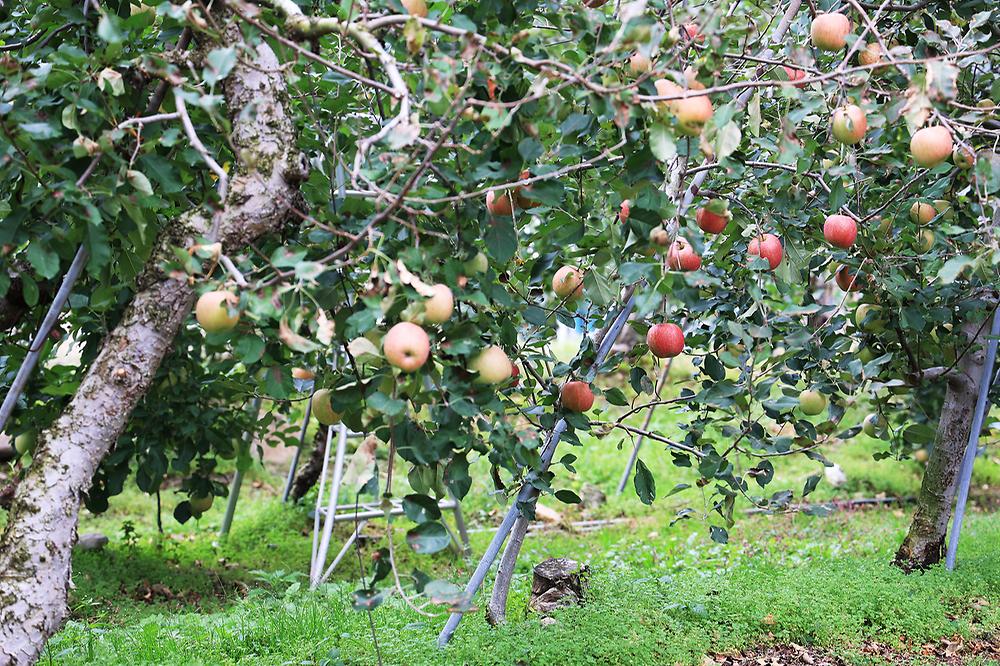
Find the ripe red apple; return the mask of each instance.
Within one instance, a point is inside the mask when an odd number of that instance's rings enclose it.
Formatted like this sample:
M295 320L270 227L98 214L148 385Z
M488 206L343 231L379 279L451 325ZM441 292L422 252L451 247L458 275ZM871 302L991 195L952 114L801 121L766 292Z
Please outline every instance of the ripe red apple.
M195 309L196 318L201 327L208 333L225 332L233 329L239 321L240 313L235 309L239 302L239 298L234 294L224 291L212 291L204 294L198 299Z
M658 358L672 358L682 353L684 348L684 337L682 329L678 325L671 323L659 323L650 328L647 334L646 341L651 353Z
M590 387L586 382L580 381L571 381L564 384L560 393L560 398L563 408L574 412L581 413L590 410L595 402L595 397Z
M511 384L512 387L517 387L520 383L520 371L518 366L512 363L511 366L511 374L510 376L512 381Z
M669 241L669 234L665 228L657 227L650 231L649 238L650 242L657 245L664 246L668 245Z
M724 230L732 216L724 201L719 200L715 200L706 206L699 209L696 214L696 220L700 228L707 233L718 234Z
M841 290L846 291L860 291L862 288L862 278L854 273L846 266L841 266L837 271L835 277L836 283Z
M937 213L933 205L917 201L912 204L909 213L910 221L916 224L927 224L935 217Z
M840 51L846 44L846 39L851 31L851 21L843 14L835 12L831 13L819 13L813 20L811 26L811 36L812 42L818 49L828 51Z
M800 393L799 400L799 405L802 412L807 415L815 415L819 414L825 410L827 405L827 398L821 392L814 390L805 390Z
M910 148L911 154L915 162L920 166L926 168L931 168L941 163L953 152L953 139L950 130L943 126L932 126L920 129L911 137Z
M334 411L331 401L331 390L323 388L315 391L311 399L311 412L318 422L324 425L335 425L341 421L342 415Z
M451 289L445 285L441 284L435 284L432 288L435 294L424 301L424 323L439 324L446 322L452 315L454 304L453 295Z
M834 137L842 143L852 145L860 142L863 138L867 129L866 115L863 109L856 105L850 104L839 108L834 111L831 124Z
M553 279L552 286L554 291L559 298L571 302L575 301L582 297L583 293L583 277L581 273L577 268L570 266L563 266L556 273Z
M494 215L501 216L510 216L513 212L513 202L509 193L496 190L490 190L486 196L486 205L489 212Z
M382 340L383 353L389 363L405 372L412 372L422 367L429 357L430 347L430 341L425 331L418 325L408 322L400 322L392 327Z
M699 26L695 23L689 22L681 25L680 28L681 35L692 42L703 43L705 40L705 35L701 34Z
M652 67L652 62L649 56L637 51L630 57L629 64L632 74L639 75L651 71Z
M973 167L975 163L975 153L969 148L958 146L952 151L952 160L956 167L963 170L967 170Z
M834 214L828 216L824 223L823 231L825 239L833 246L846 249L850 247L854 242L857 236L857 227L855 221L851 218L844 215Z
M694 250L689 241L682 237L678 237L671 245L668 251L667 258L668 267L673 270L692 271L699 269L701 265L701 258Z
M793 83L794 87L799 88L803 88L807 85L804 83L795 83L805 78L807 73L803 70L782 65L782 68L786 75L789 81Z
M495 384L505 381L512 376L513 367L505 352L499 346L493 345L481 351L470 363L469 368L478 375L476 382L480 383Z
M880 63L882 59L881 54L882 54L881 47L878 43L870 43L858 52L858 63L863 66L874 65Z
M516 202L518 207L524 209L529 209L538 206L539 202L531 198L532 189L532 185L524 185L516 188L515 193ZM531 177L530 170L522 170L519 175L519 180L525 180Z
M630 216L631 201L628 198L622 201L618 215L618 218L621 223L626 223Z
M293 367L291 374L292 374L293 379L302 380L306 381L314 379L315 375L311 370L306 369L297 367Z
M665 79L659 79L653 82L659 96L672 96L691 95L686 97L680 97L664 102L666 108L677 120L680 132L689 136L695 136L700 134L705 124L713 116L713 107L707 94L694 94L685 90L672 81Z
M752 239L748 245L748 254L761 257L767 260L771 271L775 270L780 264L783 258L783 248L779 238L772 234L765 234L757 238Z

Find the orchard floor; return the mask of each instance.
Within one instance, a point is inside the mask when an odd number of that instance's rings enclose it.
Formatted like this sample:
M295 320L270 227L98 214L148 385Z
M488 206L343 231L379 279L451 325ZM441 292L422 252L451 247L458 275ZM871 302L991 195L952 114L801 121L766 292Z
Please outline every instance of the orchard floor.
M578 491L585 482L595 483L609 496L606 504L589 511L546 500L567 522L582 518L620 520L596 532L580 533L562 525L531 536L524 545L509 602L509 623L497 630L487 626L481 612L469 613L448 649L437 650L434 640L445 619L441 609L429 607L436 617L421 617L393 594L370 615L351 609L351 593L360 587L358 557L344 563L331 584L309 593L301 575L308 570L312 523L307 506L284 506L277 497L283 470L257 468L244 486L232 535L221 543L216 534L225 503L221 500L197 523L177 524L171 516L173 491L164 492L163 535L157 533L154 500L131 489L113 500L109 513L81 518L80 532L103 531L112 541L103 552L76 553L70 622L50 642L42 664L377 664L462 664L748 664L1000 664L1000 516L991 513L1000 484L1000 463L989 455L977 461L974 493L978 504L966 522L956 572L939 569L907 576L889 564L908 524L911 505L837 511L826 516L741 514L725 545L710 540L705 519L672 522L678 509L689 506L704 518L707 498L697 487L666 497L673 486L694 480L691 471L675 468L660 447L648 445L642 456L655 476L659 496L652 506L641 505L631 487L622 498L613 494L626 454L608 437L565 450L578 456L576 475L560 474L561 485ZM824 479L806 501L915 495L921 473L916 461L872 460L885 444L863 437L823 451L848 475L846 484L834 489ZM588 604L560 612L550 627L525 612L533 564L557 555L587 562L593 572ZM417 567L435 577L463 584L475 563L449 552L416 557L405 545L402 525L394 531L398 568L405 575ZM465 505L475 554L482 553L501 512L480 473ZM795 488L797 499L808 476L823 472L819 464L804 458L782 460L770 489ZM676 424L665 414L653 426L666 434L676 433ZM369 568L373 546L363 551L361 561Z

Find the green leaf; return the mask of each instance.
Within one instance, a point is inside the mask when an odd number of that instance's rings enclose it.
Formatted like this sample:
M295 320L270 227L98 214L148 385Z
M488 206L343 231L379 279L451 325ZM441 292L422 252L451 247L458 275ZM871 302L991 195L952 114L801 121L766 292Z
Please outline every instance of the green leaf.
M153 192L149 179L140 171L132 169L126 172L126 176L128 181L133 188L141 194L145 196L151 196Z
M949 259L941 268L938 272L937 277L942 284L951 284L958 278L967 267L974 265L975 261L971 258L964 255L959 255Z
M420 524L407 532L406 537L407 543L413 551L422 554L432 554L447 548L451 542L451 538L444 525L437 521L428 521Z
M26 255L29 262L36 272L44 278L49 279L54 277L58 274L60 265L59 256L51 249L41 242L35 242L29 244L26 251Z
M405 515L414 522L421 523L437 520L441 518L441 512L436 500L424 494L411 494L404 497L402 504Z
M617 406L626 406L629 404L627 398L622 390L616 387L613 387L604 391L604 398L611 404Z
M650 505L655 498L655 481L651 473L648 468L642 460L637 458L634 477L634 485L638 498L645 504Z
M660 122L654 122L650 125L649 132L649 139L650 149L655 157L659 160L665 162L669 161L675 158L677 154L677 150L673 135L671 131L667 126Z
M98 24L97 32L98 37L109 44L120 43L124 40L125 36L119 26L120 20L116 17L103 12Z
M236 62L236 49L232 47L218 48L211 50L205 59L206 65L203 70L203 75L206 82L211 86L226 78L229 74Z
M577 494L570 490L566 489L561 489L554 493L555 497L560 501L567 504L580 504L582 500Z
M499 217L490 221L484 240L489 254L500 264L506 264L516 253L518 242L517 233L514 227L512 218Z
M406 408L406 402L398 399L393 399L380 392L376 392L368 398L368 405L374 409L390 417L397 416L403 413Z

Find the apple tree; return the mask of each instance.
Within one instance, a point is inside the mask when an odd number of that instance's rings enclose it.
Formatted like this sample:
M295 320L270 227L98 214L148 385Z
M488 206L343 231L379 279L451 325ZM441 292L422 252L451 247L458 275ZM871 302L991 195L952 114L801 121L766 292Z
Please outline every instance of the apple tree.
M550 470L541 455L555 428L570 446L587 434L651 437L677 465L695 468L710 508L683 508L676 518L700 518L711 537L724 542L740 501L780 511L822 479L823 446L862 430L844 418L850 401L870 400L869 431L885 438L881 457L898 460L934 441L912 528L897 557L905 568L929 566L939 558L957 473L981 379L982 348L997 301L997 100L995 11L985 3L708 3L548 1L296 3L291 0L143 5L28 1L0 6L0 141L3 361L8 382L74 256L83 251L88 260L49 347L75 349L79 360L39 369L8 425L8 433L39 432L30 464L20 464L0 551L0 657L17 663L32 661L65 615L71 549L81 500L99 511L132 475L142 490L156 492L166 472L180 473L193 500L226 492L209 477L219 459L251 459L237 433L271 426L245 409L257 397L286 413L296 393L292 367L316 371L321 418L376 435L390 462L367 490L425 507L447 492L461 499L471 489L470 461L486 458L497 490L512 498L522 484L571 502L558 473L574 469L572 452L559 452ZM634 306L632 326L649 340L603 358L589 337L570 363L556 362L549 347L557 324L606 327L625 299ZM658 400L646 356L672 357L680 347L695 357L695 381L670 400ZM819 471L800 489L773 489L774 468L787 456L808 456ZM683 411L684 427L677 433L645 433L628 418L652 407ZM436 514L413 510L412 542L427 552L442 546ZM636 465L634 486L651 503L657 490L645 463ZM629 386L597 388L593 376L626 370ZM366 599L386 570L377 566ZM515 504L529 518L533 501Z

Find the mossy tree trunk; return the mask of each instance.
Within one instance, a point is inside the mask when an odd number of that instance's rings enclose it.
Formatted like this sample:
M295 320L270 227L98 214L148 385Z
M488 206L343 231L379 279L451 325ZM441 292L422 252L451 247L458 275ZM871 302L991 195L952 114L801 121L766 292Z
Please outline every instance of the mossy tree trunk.
M137 282L135 297L112 332L64 412L39 438L38 449L30 470L17 488L0 546L0 664L29 664L38 658L49 636L59 628L66 614L72 550L81 500L100 461L125 428L132 410L149 388L155 373L190 311L196 290L186 277L165 273L160 266L176 246L187 247L211 232L213 217L198 210L180 217L163 232L149 265ZM286 106L286 85L280 64L268 45L247 46L237 25L230 24L225 33L227 43L239 45L242 56L225 83L225 98L232 126L230 139L242 161L231 183L224 207L218 213L218 240L228 252L280 227L289 217L290 208L298 201L297 183L305 176L303 162L296 150L294 127Z

